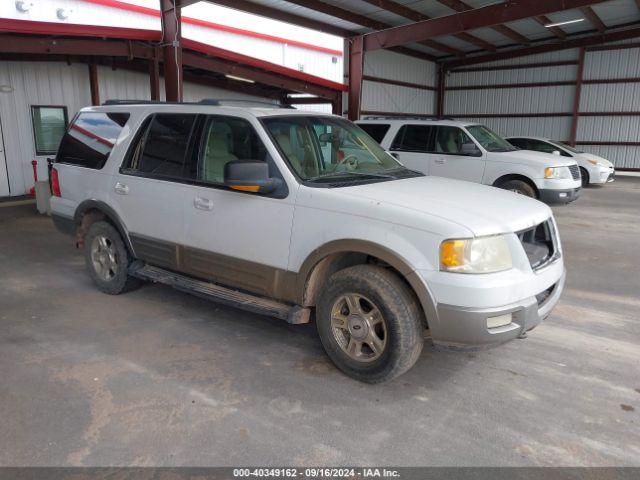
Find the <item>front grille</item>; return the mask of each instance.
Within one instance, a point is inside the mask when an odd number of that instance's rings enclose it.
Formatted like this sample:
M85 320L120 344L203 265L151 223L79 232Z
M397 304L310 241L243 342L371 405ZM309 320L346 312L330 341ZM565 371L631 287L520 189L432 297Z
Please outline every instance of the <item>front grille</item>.
M580 171L578 165L570 165L569 168L571 172L572 176L574 180L577 180L581 178Z
M538 225L517 233L517 235L521 242L533 270L537 270L542 268L559 257L558 242L556 236L556 231L553 223L550 219Z

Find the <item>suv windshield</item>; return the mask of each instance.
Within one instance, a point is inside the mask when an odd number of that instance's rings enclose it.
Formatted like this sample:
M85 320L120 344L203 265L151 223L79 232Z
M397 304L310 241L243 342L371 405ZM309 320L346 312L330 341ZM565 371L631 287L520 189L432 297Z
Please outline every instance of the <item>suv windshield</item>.
M487 152L505 152L517 150L515 147L485 126L481 125L475 125L471 126L467 126L466 129Z
M322 116L301 116L297 115L262 118L263 123L286 159L297 175L305 181L338 183L359 180L391 179L402 178L419 174L406 169L380 147L377 143L355 124L339 118Z
M572 153L580 154L585 152L576 149L562 142L554 140L551 140L550 142L571 152Z

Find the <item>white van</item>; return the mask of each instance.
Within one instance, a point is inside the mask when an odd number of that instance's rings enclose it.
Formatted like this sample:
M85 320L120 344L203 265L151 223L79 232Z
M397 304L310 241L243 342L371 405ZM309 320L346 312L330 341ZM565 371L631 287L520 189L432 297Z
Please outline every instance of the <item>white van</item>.
M519 150L484 125L450 120L396 119L370 119L357 122L359 126L408 168L417 170L427 175L453 178L498 187L541 200L546 203L570 203L580 196L581 184L580 170L575 160L544 153Z

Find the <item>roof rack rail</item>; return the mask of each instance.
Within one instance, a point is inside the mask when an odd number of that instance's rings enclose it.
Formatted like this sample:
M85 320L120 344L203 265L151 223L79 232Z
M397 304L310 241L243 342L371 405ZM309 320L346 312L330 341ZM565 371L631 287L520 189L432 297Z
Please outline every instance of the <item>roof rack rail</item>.
M365 115L362 119L371 120L433 120L431 121L446 120L452 121L457 120L453 117L445 116L444 117L432 116L399 116L392 115L382 116L371 116Z
M241 103L245 104L263 106L267 106L273 108L283 108L290 109L295 107L288 105L272 103L267 101L263 101L248 99L219 99L205 98L196 103L200 104L222 106L228 103Z
M230 103L241 103L251 105L266 106L272 108L296 109L293 106L273 103L249 99L213 99L207 98L196 102L171 102L155 100L117 99L111 99L107 100L102 103L103 106L128 105L143 105L147 104L156 105L164 104L173 105L200 105L223 106Z

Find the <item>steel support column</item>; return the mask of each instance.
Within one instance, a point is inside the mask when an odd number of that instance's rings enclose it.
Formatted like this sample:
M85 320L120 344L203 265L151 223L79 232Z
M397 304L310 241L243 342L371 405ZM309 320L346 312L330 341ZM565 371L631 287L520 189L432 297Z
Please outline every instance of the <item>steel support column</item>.
M576 82L574 94L574 99L569 144L575 147L576 145L577 132L580 109L581 92L582 88L583 80L585 53L585 47L580 47L579 53Z
M91 101L91 103L94 107L100 105L100 101L99 86L98 78L97 65L93 64L88 65L89 73L89 78Z
M363 77L364 57L364 50L363 48L364 40L362 36L358 36L350 39L349 48L349 73L348 96L348 118L353 121L358 120L360 115Z
M180 7L176 5L176 0L160 0L161 21L162 29L162 41L164 65L165 89L166 101L182 101L183 93L182 49L181 44L181 22Z
M447 71L445 65L439 65L438 70L437 88L436 109L436 117L440 118L444 117L445 91L446 93L446 77Z
M332 107L332 113L335 115L342 115L342 111L343 99L342 92L338 92L332 102L331 101Z
M159 61L158 57L159 53L155 48L153 57L148 62L149 73L150 89L150 96L151 100L160 101L160 84Z

